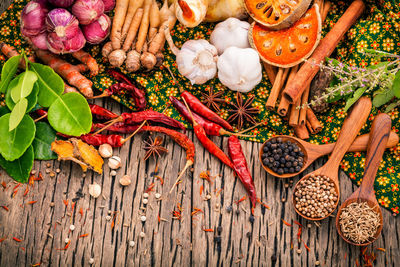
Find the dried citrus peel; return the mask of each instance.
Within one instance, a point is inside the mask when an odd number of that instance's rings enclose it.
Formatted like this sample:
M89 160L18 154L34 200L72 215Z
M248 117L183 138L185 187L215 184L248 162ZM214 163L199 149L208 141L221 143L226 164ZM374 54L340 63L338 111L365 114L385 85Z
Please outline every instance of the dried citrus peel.
M297 21L294 25L287 29L276 31L271 30L257 23L252 24L249 31L249 41L252 47L257 50L262 60L274 66L286 68L294 66L300 63L309 57L313 52L319 43L321 36L321 19L318 7L318 5L313 5L313 7L307 11L301 19Z

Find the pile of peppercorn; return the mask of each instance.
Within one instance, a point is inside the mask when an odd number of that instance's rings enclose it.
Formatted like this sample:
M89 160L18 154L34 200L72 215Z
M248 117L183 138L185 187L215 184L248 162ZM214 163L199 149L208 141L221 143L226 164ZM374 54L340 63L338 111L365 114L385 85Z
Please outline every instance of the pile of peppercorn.
M289 173L293 173L298 172L302 169L304 162L304 154L296 143L289 141L284 142L279 136L278 138L273 138L265 143L263 150L262 158L262 162L264 165L280 175Z

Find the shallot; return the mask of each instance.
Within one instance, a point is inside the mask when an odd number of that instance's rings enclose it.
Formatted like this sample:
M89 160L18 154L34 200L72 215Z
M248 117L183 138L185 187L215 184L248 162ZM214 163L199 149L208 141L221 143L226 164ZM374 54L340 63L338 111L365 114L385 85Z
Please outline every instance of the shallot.
M21 31L24 36L28 37L32 37L46 31L45 21L48 11L47 5L46 4L46 0L33 0L26 5L22 11L20 25L21 23Z
M47 50L47 44L46 37L47 39L47 34L48 33L44 32L30 38L32 45L39 49L46 50Z
M72 9L72 13L76 16L79 21L79 23L83 25L87 25L93 22L99 18L104 12L104 4L102 0L78 0L73 4Z
M81 30L78 27L78 30L75 35L71 38L70 39L60 38L55 34L57 33L49 33L47 37L47 48L53 53L58 54L71 53L76 52L80 50L85 46L86 40Z
M66 8L72 5L75 0L48 0L48 2L57 7Z
M115 0L103 0L104 6L104 12L109 12L113 10L115 6Z
M97 20L93 22L88 25L84 25L82 26L82 30L87 42L91 44L98 44L105 40L108 36L110 32L111 25L111 21L109 17L107 15L103 14Z

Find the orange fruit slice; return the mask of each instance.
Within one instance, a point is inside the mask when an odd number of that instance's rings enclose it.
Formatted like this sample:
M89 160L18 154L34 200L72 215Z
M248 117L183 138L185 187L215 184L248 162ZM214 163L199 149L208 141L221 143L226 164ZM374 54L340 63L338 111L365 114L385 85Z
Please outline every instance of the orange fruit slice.
M278 31L274 31L254 22L249 29L249 41L252 47L257 50L262 60L274 66L286 68L294 66L300 63L306 59L312 54L319 42L321 37L321 18L318 8L316 4L304 14L302 18L295 23L292 27Z
M275 30L279 30L290 27L292 25L306 12L310 4L311 0L245 0L245 6L248 12L253 19L259 23L271 29Z

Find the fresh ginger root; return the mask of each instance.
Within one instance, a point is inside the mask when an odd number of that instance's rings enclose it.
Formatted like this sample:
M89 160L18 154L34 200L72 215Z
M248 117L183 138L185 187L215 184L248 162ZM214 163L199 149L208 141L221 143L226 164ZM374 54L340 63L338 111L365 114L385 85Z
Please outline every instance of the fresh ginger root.
M136 50L132 50L128 52L126 62L126 70L129 72L134 72L140 69L141 63L140 64L140 59L141 55Z
M111 41L108 42L103 46L102 51L102 56L108 58L109 54L113 51L113 49Z
M89 98L93 97L93 92L92 87L93 83L91 81L81 74L82 69L67 62L57 56L49 51L41 50L36 50L36 54L39 59L44 63L49 66L62 77L71 85L77 88L85 97Z
M109 59L109 63L114 67L120 67L124 62L127 57L126 53L124 50L120 49L116 50L115 50L109 54L108 59Z

